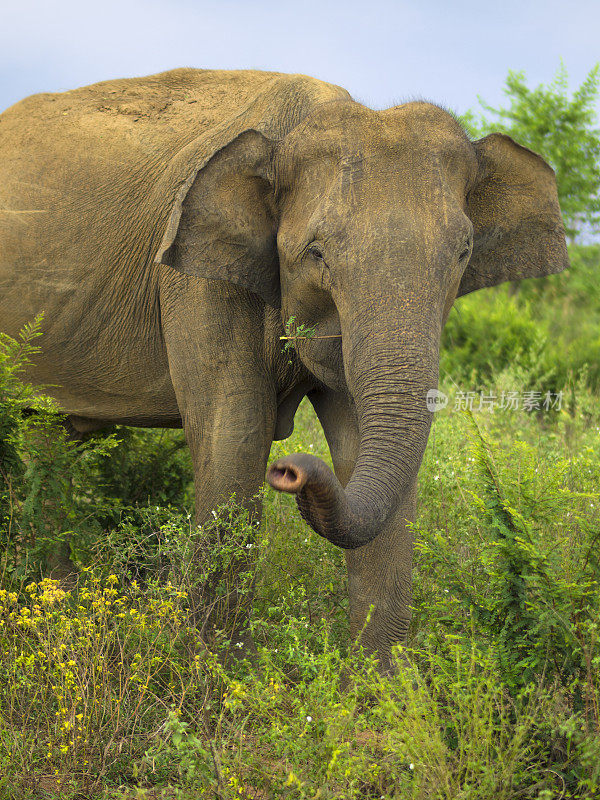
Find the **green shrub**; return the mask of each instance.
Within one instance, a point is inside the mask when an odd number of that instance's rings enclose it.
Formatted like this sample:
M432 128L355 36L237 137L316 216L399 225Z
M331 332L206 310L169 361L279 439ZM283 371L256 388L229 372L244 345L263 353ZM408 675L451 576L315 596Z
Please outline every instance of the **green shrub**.
M52 570L61 577L93 559L98 547L109 539L122 539L131 533L133 524L141 534L136 537L140 559L156 559L158 543L146 524L148 509L158 503L181 511L191 503L191 464L182 434L177 431L141 431L125 428L92 436L79 442L72 439L55 404L21 379L22 373L38 351L35 341L40 334L40 318L23 330L18 340L0 334L0 513L2 517L1 539L5 569L16 580L38 576Z
M68 559L71 551L82 550L100 530L93 513L95 499L93 487L99 464L108 456L115 443L111 438L79 446L70 440L52 401L35 393L32 386L21 381L19 376L38 349L34 343L39 334L40 318L24 329L17 342L2 333L0 340L0 406L2 441L0 448L0 508L4 517L0 534L5 572L16 579L38 575L54 567L62 574L71 570Z
M573 462L562 461L546 470L544 489L540 490L539 464L532 449L523 443L512 448L512 459L518 452L520 471L518 486L504 486L494 455L499 446L492 446L471 415L475 439L472 451L481 487L470 491L471 513L479 519L480 535L475 558L466 558L441 534L422 531L418 548L435 570L443 565L445 583L460 613L438 615L451 630L462 629L465 618L474 626L473 631L493 652L504 682L512 691L517 692L542 679L552 685L559 681L564 687L586 687L590 662L600 664L600 644L594 633L600 625L600 559L596 551L598 518L594 513L591 519L576 514L578 539L560 519L574 512L578 505L597 499L597 493L576 492L566 488L564 478ZM577 710L582 711L581 698L577 689ZM577 547L577 558L571 551Z
M141 429L116 426L113 435L115 442L110 454L110 459L105 459L100 462L97 481L107 513L115 520L115 511L126 509L131 513L132 508L156 505L182 510L193 507L192 476L191 460L182 431L169 429Z
M521 389L537 389L541 386L548 390L555 392L563 388L566 378L563 364L552 361L548 354L548 345L550 338L550 327L545 320L540 321L534 317L529 303L510 295L510 289L505 286L482 297L478 295L468 296L461 300L452 311L444 330L440 365L441 375L447 375L470 390L489 389L495 376L505 370L520 367L527 376L528 384Z
M528 382L521 389L560 391L570 382L576 382L584 375L589 388L598 390L600 384L600 245L570 245L571 268L565 272L540 280L527 280L475 293L459 299L452 310L444 331L440 363L441 373L467 389L489 388L493 378L506 370L520 370Z

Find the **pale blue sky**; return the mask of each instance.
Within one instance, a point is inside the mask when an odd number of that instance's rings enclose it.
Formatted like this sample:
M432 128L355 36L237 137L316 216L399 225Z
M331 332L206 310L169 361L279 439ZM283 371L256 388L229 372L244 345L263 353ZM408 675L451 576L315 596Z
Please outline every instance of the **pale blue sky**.
M309 74L344 86L359 100L378 109L417 95L446 105L460 113L476 104L477 93L493 104L502 102L502 88L508 68L524 70L531 85L552 80L562 56L575 87L600 58L600 0L478 0L397 0L220 0L102 0L90 4L84 0L0 0L0 110L29 94L41 91L57 91L113 77L141 75L181 66L221 68L257 68Z

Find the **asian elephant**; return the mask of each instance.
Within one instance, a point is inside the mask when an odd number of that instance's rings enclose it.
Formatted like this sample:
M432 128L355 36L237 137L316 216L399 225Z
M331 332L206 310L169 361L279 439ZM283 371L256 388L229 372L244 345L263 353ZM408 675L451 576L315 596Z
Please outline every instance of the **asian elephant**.
M411 598L411 533L405 522L414 520L416 481L432 419L425 395L437 386L440 334L455 297L501 282L559 272L569 265L553 170L540 157L500 133L472 142L453 116L434 104L416 101L376 112L353 100L344 89L304 76L264 72L181 69L147 77L109 81L68 92L30 96L0 115L0 328L12 335L43 310L42 352L28 378L50 390L77 430L86 431L112 423L141 426L183 426L192 455L199 522L231 491L248 503L263 484L271 442L289 436L299 401L308 395L324 428L336 473L312 455L292 455L270 465L266 477L273 489L295 493L300 513L318 534L346 550L352 636L361 631L371 605L374 609L362 641L389 668L391 646L406 636ZM292 354L281 352L284 324L292 316L315 331Z

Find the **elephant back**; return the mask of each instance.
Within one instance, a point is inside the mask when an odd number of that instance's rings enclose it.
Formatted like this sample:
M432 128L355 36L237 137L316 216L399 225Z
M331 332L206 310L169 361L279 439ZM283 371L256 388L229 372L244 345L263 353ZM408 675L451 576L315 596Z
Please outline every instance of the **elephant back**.
M127 303L148 276L177 204L191 178L220 149L246 129L253 128L276 140L286 135L316 104L348 95L345 90L308 77L267 72L181 69L142 78L112 80L57 94L39 94L27 98L0 114L0 299L0 329L13 330L18 323L13 312L18 291L19 318L27 319L42 310L52 310L55 322L62 313L70 326L83 322L84 311L102 295L103 314L113 313L115 304ZM108 285L114 307L105 304Z

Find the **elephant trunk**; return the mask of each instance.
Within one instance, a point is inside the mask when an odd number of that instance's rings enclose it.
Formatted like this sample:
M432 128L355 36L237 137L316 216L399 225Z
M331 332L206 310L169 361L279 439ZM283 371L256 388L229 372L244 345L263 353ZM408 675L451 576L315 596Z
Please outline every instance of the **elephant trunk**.
M413 484L424 453L432 418L426 402L427 392L437 386L439 358L439 330L434 323L425 328L421 314L418 320L404 318L401 330L395 313L393 318L369 324L341 326L346 380L357 409L360 438L360 448L353 474L345 489L330 469L318 458L304 454L295 454L279 459L270 466L266 478L273 488L295 494L300 513L316 532L336 545L349 550L368 544L379 534L388 519Z

